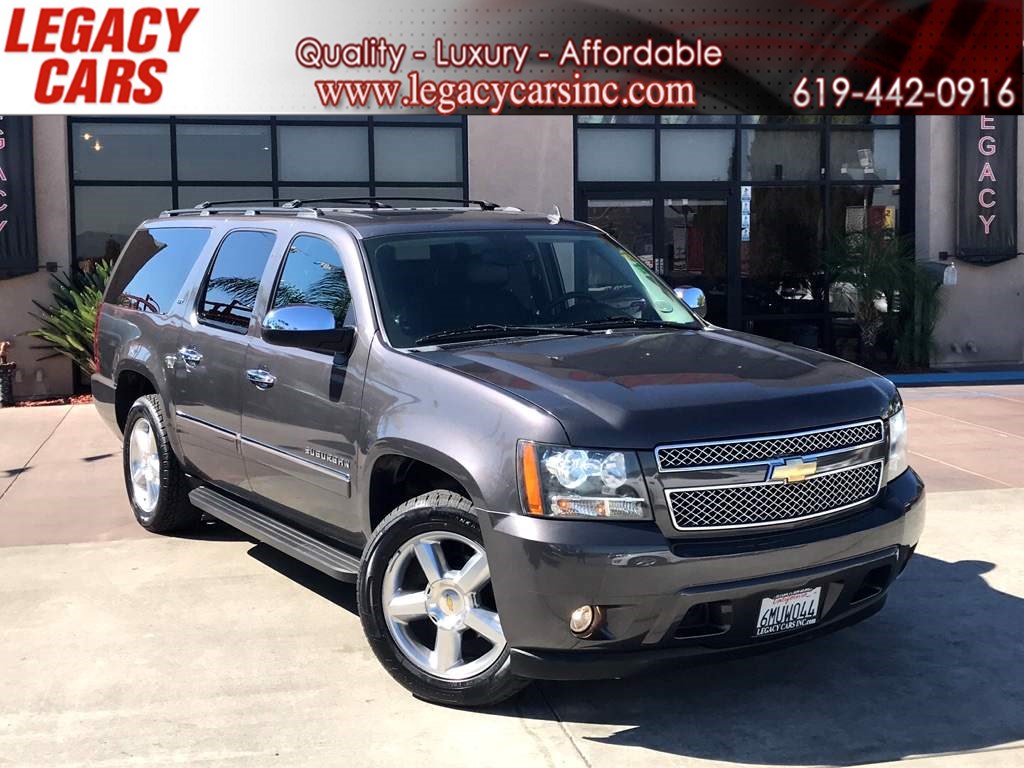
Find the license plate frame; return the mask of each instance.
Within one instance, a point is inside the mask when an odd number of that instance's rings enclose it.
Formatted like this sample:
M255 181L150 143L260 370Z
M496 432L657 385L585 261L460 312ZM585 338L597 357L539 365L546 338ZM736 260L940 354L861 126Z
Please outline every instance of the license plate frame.
M761 600L754 627L754 637L759 639L772 637L810 627L817 623L820 617L822 587L818 585L766 596Z

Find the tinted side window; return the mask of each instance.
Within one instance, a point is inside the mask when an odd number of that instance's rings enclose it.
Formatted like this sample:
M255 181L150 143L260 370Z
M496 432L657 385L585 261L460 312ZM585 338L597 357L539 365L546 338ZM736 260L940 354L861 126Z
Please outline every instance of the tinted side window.
M237 231L228 234L221 243L213 262L199 305L199 315L201 319L228 325L244 331L247 327L253 311L264 268L271 254L276 237L271 232Z
M300 235L293 242L287 254L284 266L272 303L273 308L277 308L292 304L309 304L324 307L332 312L339 327L346 324L346 318L351 302L350 292L339 254L331 244L318 237Z
M168 312L179 293L190 271L199 257L210 236L209 229L175 227L138 230L130 241L112 279L107 295L110 303L150 313L160 314Z

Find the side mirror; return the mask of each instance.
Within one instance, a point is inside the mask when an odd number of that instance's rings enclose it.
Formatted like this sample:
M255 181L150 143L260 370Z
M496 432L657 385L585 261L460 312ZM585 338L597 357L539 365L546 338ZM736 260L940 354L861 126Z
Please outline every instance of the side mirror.
M262 336L267 342L283 346L311 349L320 349L345 354L350 351L354 338L355 329L351 327L337 327L333 313L322 307L303 304L296 304L273 309L265 316L262 326Z
M700 288L689 286L682 286L674 289L675 295L695 313L698 317L703 318L706 316L706 298L704 293Z

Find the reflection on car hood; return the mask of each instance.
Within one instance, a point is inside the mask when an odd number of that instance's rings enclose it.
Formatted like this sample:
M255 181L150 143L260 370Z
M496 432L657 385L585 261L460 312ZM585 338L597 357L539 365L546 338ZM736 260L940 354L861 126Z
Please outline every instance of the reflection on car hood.
M890 382L862 368L815 351L723 329L697 331L619 331L580 337L553 337L509 340L421 351L423 358L506 390L549 412L561 422L574 445L647 449L663 443L704 440L799 430L881 416L896 389Z

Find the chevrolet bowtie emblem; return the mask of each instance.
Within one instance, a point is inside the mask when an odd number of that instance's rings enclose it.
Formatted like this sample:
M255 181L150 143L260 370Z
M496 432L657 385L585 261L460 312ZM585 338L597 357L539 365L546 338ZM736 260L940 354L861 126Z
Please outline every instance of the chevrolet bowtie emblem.
M769 479L775 481L783 481L789 483L794 483L801 482L816 473L817 469L816 461L805 461L800 458L793 458L785 461L784 464L773 466L771 472Z

